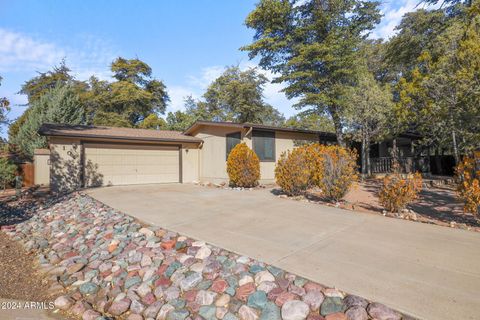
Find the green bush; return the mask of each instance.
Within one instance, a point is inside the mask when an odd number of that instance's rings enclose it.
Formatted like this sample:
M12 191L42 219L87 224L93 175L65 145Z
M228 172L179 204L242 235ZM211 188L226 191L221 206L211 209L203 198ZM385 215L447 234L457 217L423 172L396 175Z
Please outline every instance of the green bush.
M0 184L4 190L6 189L7 185L14 181L16 169L18 168L8 159L9 158L4 157L0 158Z

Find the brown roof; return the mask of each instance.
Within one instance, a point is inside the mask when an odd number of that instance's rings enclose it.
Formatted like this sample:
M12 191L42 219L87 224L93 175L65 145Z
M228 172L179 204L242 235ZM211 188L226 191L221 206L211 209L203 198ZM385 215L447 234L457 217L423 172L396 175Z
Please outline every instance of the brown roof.
M74 137L81 138L103 138L129 140L154 141L171 142L194 142L199 143L203 141L201 139L186 135L181 132L176 131L145 129L124 128L118 127L90 126L80 125L49 124L43 124L38 131L41 135L48 136Z
M200 126L217 126L237 128L251 128L263 130L293 132L316 134L326 138L336 139L336 135L334 133L314 130L303 129L287 127L279 127L259 124L249 123L220 122L214 121L205 121L201 120L197 121L184 131L184 134L188 134L192 133L194 129L198 128Z

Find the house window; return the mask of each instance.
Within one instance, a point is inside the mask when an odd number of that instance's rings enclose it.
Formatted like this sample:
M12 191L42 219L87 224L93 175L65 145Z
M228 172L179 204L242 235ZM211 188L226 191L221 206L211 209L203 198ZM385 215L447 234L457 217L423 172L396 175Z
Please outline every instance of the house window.
M261 161L275 161L275 131L262 131L254 130L252 134L253 142L253 149Z
M241 133L239 132L234 132L236 133L231 133L226 135L226 158L228 159L229 154L234 147L241 142Z

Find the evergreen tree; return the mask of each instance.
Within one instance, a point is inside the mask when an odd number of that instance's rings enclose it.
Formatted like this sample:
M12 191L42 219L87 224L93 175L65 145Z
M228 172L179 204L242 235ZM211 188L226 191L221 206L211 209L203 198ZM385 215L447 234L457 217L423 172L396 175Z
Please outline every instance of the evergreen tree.
M334 122L337 139L344 146L343 132L345 123L344 112L347 103L346 94L357 72L359 47L368 34L380 20L379 2L371 1L346 0L342 1L329 0L325 1L304 0L261 0L246 19L246 25L255 30L254 43L241 48L249 52L250 59L260 55L260 65L279 75L274 81L286 83L285 92L288 98L301 98L295 106L300 109L307 108L319 114L328 113Z
M9 100L5 97L0 97L0 125L4 125L6 122L7 121L6 114L10 109L9 104L10 106L10 104ZM1 84L2 78L0 75L0 86Z
M69 84L58 83L56 86L50 89L37 100L33 102L30 108L29 115L19 129L17 134L12 142L18 147L23 154L31 158L33 157L34 149L39 148L43 148L47 146L47 142L45 137L39 135L38 131L41 125L45 123L76 124L85 124L85 112L84 108L80 102L80 99L73 86Z
M275 125L282 125L285 117L272 106L266 103L263 95L264 87L268 83L268 79L255 68L250 68L243 71L237 66L232 67L227 67L223 73L209 85L201 100L196 101L191 97L187 97L186 102L186 107L187 113L196 119L218 121L232 121L241 123L245 122Z

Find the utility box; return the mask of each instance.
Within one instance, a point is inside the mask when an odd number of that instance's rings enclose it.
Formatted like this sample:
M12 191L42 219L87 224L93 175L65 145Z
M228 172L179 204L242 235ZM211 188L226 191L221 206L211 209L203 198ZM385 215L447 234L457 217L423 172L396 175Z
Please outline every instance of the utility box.
M50 149L34 149L34 181L35 185L43 185L48 186L50 183Z

